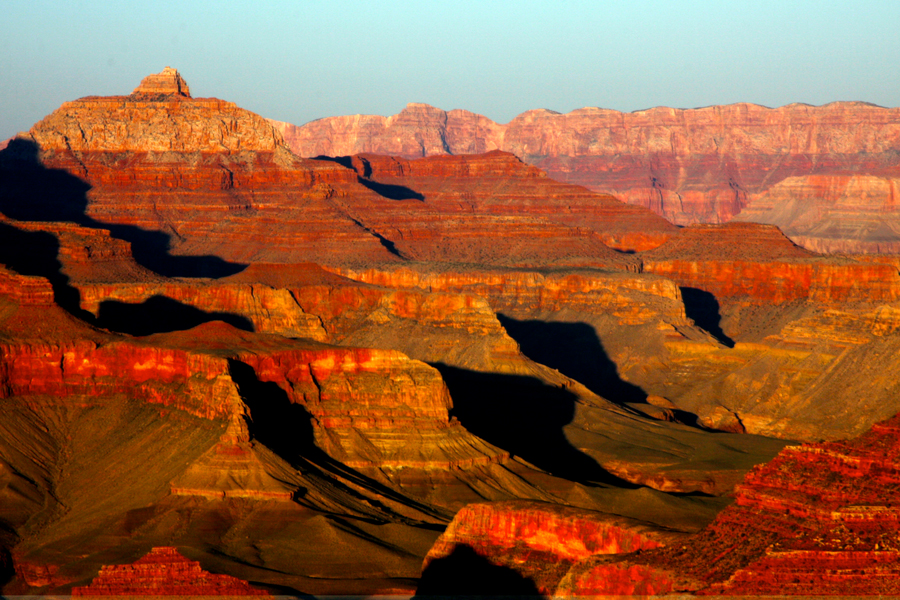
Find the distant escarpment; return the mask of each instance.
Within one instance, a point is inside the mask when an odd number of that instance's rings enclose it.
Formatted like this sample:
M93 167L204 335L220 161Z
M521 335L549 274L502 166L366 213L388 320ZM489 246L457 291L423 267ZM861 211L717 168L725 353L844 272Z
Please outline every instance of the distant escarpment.
M741 219L780 225L792 239L811 250L835 252L896 252L900 238L900 221L896 215L894 182L900 175L895 158L900 147L900 110L858 102L840 102L817 107L797 103L773 109L747 103L685 110L662 107L628 113L589 107L562 114L547 110L529 110L503 125L464 110L445 111L421 104L411 104L393 117L364 116L330 117L298 126L275 122L292 149L301 156L342 156L369 152L410 157L478 153L497 149L509 152L546 171L553 179L583 186L650 209L677 224L726 222L740 213Z

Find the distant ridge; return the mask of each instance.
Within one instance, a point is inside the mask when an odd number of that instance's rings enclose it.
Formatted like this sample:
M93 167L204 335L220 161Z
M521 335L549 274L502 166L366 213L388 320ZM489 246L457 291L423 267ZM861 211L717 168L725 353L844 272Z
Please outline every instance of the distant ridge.
M502 149L543 170L553 179L580 185L650 209L678 225L727 222L741 213L741 219L778 225L797 243L820 252L900 253L900 220L895 208L900 170L896 157L900 151L900 108L886 108L863 102L835 102L818 107L797 103L775 108L745 103L689 109L657 107L627 113L590 106L562 114L544 108L524 112L504 125L465 110L446 111L416 102L391 117L359 115L324 118L299 126L273 122L293 151L302 156L343 156L369 152L411 158L442 154L467 154Z

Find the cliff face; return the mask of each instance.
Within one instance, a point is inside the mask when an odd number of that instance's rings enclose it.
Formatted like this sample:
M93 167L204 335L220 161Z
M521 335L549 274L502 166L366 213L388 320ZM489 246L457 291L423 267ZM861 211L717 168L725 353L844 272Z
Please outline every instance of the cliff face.
M540 170L525 164L511 154L495 151L483 155L439 156L410 160L365 154L353 157L351 164L355 171L372 185L414 190L422 201L416 216L418 236L434 228L446 238L455 237L449 227L460 229L464 237L472 236L479 229L503 230L503 252L515 256L523 245L543 245L545 253L551 248L586 263L589 256L598 264L628 262L621 255L617 258L595 241L589 246L592 237L617 250L638 251L656 247L677 231L671 224L648 211L627 205L613 198L550 179ZM367 215L367 219L379 219L378 231L404 228L404 217L399 215L395 204L393 211ZM384 233L401 247L410 234L401 232L400 236ZM441 213L441 218L433 223L425 216L429 210ZM467 262L485 262L476 256ZM450 224L440 225L450 218Z
M756 302L783 303L803 299L829 304L860 301L878 303L895 301L900 293L900 276L893 266L844 258L818 256L793 244L776 227L734 223L722 226L700 225L686 228L668 244L642 255L644 270L672 279L683 287L700 289L720 299L745 297Z
M486 504L471 504L460 510L425 558L419 593L425 595L432 590L451 589L452 582L441 580L441 564L453 562L461 554L469 552L495 566L513 569L532 581L541 594L552 595L560 580L573 564L593 555L626 553L657 547L663 543L681 539L678 534L631 519L600 513L540 503L518 501Z
M900 250L900 223L897 216L898 178L894 168L865 170L860 169L821 174L801 175L790 177L751 197L747 207L735 220L776 224L795 242L816 252L837 253L897 254Z
M898 525L893 490L898 473L893 460L898 421L896 417L875 425L859 438L844 442L788 447L772 461L753 470L737 490L735 504L724 510L708 528L680 545L652 551L616 564L596 564L590 571L593 587L574 587L581 593L608 594L622 593L614 586L604 582L606 574L629 569L650 579L661 579L663 574L679 573L681 581L672 576L668 587L656 587L656 593L689 589L712 595L823 594L847 594L862 595L895 594L900 587L900 575L895 562L898 551L893 533Z
M778 224L799 244L818 251L893 252L898 239L889 182L898 176L894 156L900 143L900 117L897 110L856 102L841 102L818 107L797 104L771 109L747 103L687 110L659 108L627 113L589 107L562 114L546 110L527 111L503 126L464 111L445 112L425 105L410 105L395 117L356 116L321 119L300 127L280 125L289 146L301 156L340 156L368 152L411 157L505 150L544 170L555 180L576 184L652 210L676 224L723 223L743 212L741 220ZM858 222L856 227L840 227L846 217Z
M407 158L366 154L315 160L293 156L272 126L225 101L193 98L177 72L169 69L146 79L130 96L83 99L66 105L0 153L0 392L0 579L4 593L64 593L94 577L104 565L129 563L150 547L178 545L210 570L313 594L412 593L425 554L456 511L466 506L427 562L429 578L465 563L492 572L528 571L533 591L588 590L604 579L630 594L683 586L667 565L621 561L616 553L652 546L709 524L750 467L772 458L786 443L751 433L810 439L847 437L896 411L897 259L827 258L797 247L770 225L734 224L679 229L648 210L552 178L506 151ZM416 141L421 153L478 150L508 134L464 112L446 115L420 105L389 125L410 132L426 120L441 134ZM129 589L125 569L107 568L97 580L111 591ZM630 144L664 147L649 129ZM673 157L689 160L681 138L672 139ZM545 148L570 149L573 143L548 136ZM536 112L521 121L525 128L554 116ZM174 555L163 553L176 570L197 573ZM151 578L168 576L156 566L148 567Z

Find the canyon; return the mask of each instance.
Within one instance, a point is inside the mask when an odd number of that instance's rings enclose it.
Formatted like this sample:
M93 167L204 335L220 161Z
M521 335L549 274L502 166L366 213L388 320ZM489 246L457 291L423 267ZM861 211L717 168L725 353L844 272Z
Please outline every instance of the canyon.
M826 254L799 246L775 225L742 221L677 225L639 203L626 203L532 163L533 153L492 145L515 135L475 114L413 105L399 118L325 119L303 134L216 98L194 98L179 72L169 68L145 79L130 95L69 101L0 150L0 573L1 592L19 595L249 594L634 594L679 591L767 594L786 581L816 582L817 573L849 568L855 575L835 579L829 593L878 591L863 582L873 572L892 591L891 498L893 416L900 413L896 378L900 317L900 262L893 255ZM707 134L738 112L765 140L792 140L808 121L822 128L821 153L863 171L890 149L893 130L880 111L863 112L878 135L832 143L829 132L865 107L831 106L826 117L810 107L779 111L766 130L755 107L707 110L702 115L649 111L679 121L708 119ZM656 152L648 125L636 125L631 152ZM678 140L679 161L705 160L699 140ZM402 131L400 151L375 144L384 131ZM531 132L553 115L529 116ZM783 119L797 119L797 133L784 132ZM445 130L421 126L443 118ZM321 145L297 152L301 140Z
M898 168L896 158L900 143L900 111L861 102L837 102L823 106L792 104L774 109L748 103L688 109L660 107L626 113L600 108L583 108L564 114L544 109L526 111L504 125L465 110L446 111L414 102L394 116L359 115L322 118L300 126L273 121L292 150L301 156L346 156L373 153L411 158L438 155L465 155L499 150L510 152L559 181L573 183L635 205L646 207L676 224L723 223L733 219L778 225L796 244L820 253L896 253L900 247L900 229L896 208Z

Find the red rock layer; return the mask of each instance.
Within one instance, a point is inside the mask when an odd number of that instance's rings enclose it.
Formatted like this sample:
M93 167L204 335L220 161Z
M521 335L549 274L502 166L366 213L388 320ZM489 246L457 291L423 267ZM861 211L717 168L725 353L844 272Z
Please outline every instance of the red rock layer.
M682 544L656 550L617 563L596 565L581 576L596 583L595 588L577 587L582 593L614 594L623 592L604 581L618 569L637 569L636 575L658 580L665 573L679 573L679 577L669 589L659 588L655 593L692 589L706 594L749 595L817 594L871 595L900 593L900 570L896 562L900 549L895 536L900 517L896 508L900 468L897 462L900 415L873 426L866 434L849 441L788 447L770 462L754 468L737 489L735 504L724 510L708 528Z
M181 409L191 414L210 419L227 419L234 409L227 393L227 366L224 360L205 355L123 341L108 343L99 347L94 341L80 340L57 344L13 343L0 344L0 392L5 397L13 396L46 395L72 398L75 404L91 403L93 398L116 394L127 394L153 404Z
M532 271L450 267L438 270L424 265L407 265L403 266L365 269L344 268L336 270L350 279L392 288L425 290L471 294L486 298L495 312L514 314L522 310L540 313L552 313L566 310L593 313L613 314L621 325L637 325L653 321L663 316L679 321L685 320L684 309L678 288L672 281L655 276L611 271L585 270Z
M727 221L747 206L753 195L762 193L783 179L821 173L863 174L896 169L893 155L900 146L900 122L898 111L853 101L816 107L797 103L774 109L745 103L685 110L662 107L628 113L589 107L562 114L547 110L527 111L503 126L464 111L446 112L423 105L411 105L394 117L353 116L321 119L299 127L283 126L288 143L300 156L337 156L368 152L412 157L501 149L547 171L551 178L577 184L646 207L679 224Z
M531 242L555 249L556 243L572 247L567 251L577 257L583 252L583 259L592 256L598 261L613 261L613 256L605 248L589 246L579 250L586 236L597 236L606 244L619 250L636 251L657 247L677 230L671 224L647 211L626 205L611 197L549 179L541 170L526 165L510 154L497 151L482 155L440 156L411 160L366 154L353 157L352 165L359 175L378 184L405 187L422 197L422 204L405 208L411 211L415 209L424 216L433 211L443 213L442 219L452 219L451 224L442 227L477 228L480 220L504 218L496 223L496 230L503 230L503 236L495 236L495 243L511 244L513 252L528 241L517 232L517 221L532 220L530 235L538 238ZM412 229L396 216L395 211L366 216L379 231L391 232L393 228L400 229L400 235L383 234L401 247L411 235L402 229ZM413 238L432 226L426 221L416 225L419 232L411 231ZM441 221L435 221L433 227L441 227ZM554 242L553 237L569 238ZM558 225L570 228L567 232Z
M701 225L689 227L665 245L642 255L644 271L670 278L681 286L705 290L720 299L743 297L757 301L780 303L801 299L833 304L847 302L893 302L900 297L900 277L895 267L843 258L818 256L793 244L774 227L747 223L733 223L721 226Z
M522 501L469 504L458 512L451 523L426 556L423 567L425 573L433 562L452 556L458 547L465 546L496 565L513 567L533 579L542 594L552 594L561 578L571 565L585 558L598 554L617 554L658 547L665 541L676 539L677 535L633 520L595 512L542 503Z
M193 99L175 92L113 97L90 97L68 103L33 127L18 143L18 152L27 154L31 142L38 156L23 159L39 162L69 194L84 194L61 206L48 199L61 190L51 190L37 203L22 197L14 184L4 212L19 219L67 220L104 227L133 227L160 232L172 241L164 248L177 255L214 256L233 261L352 263L391 262L408 259L511 265L607 266L634 270L636 261L609 248L632 251L656 247L675 231L674 226L649 212L575 186L557 183L507 153L422 159L419 163L376 156L356 157L350 170L332 161L299 159L286 149L278 133L260 117L217 99Z
M0 296L8 298L19 304L49 307L54 305L54 292L49 282L42 277L20 275L0 266Z
M252 587L249 583L228 575L210 573L202 569L198 562L189 560L172 547L157 547L131 565L102 566L99 575L87 586L77 586L72 589L72 596L251 596L270 595L266 591Z

